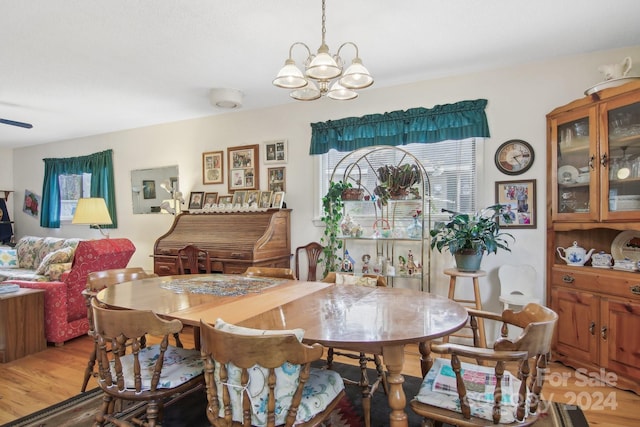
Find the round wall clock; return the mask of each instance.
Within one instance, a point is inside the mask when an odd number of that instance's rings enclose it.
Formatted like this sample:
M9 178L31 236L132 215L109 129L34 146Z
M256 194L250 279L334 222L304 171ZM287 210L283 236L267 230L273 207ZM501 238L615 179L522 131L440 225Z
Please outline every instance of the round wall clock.
M497 168L502 172L508 175L518 175L524 173L532 166L534 159L534 150L530 144L522 140L513 139L505 142L499 146L495 154L495 163Z

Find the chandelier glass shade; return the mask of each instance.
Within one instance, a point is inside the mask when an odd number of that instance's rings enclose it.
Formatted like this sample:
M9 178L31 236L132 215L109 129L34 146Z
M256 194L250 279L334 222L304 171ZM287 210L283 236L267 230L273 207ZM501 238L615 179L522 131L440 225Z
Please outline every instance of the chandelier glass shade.
M364 66L360 58L357 45L352 42L346 42L341 45L335 55L331 54L325 42L325 0L322 0L322 42L315 55L304 42L296 42L291 45L289 51L289 57L273 81L275 86L287 89L294 89L290 93L291 97L297 100L306 101L315 100L324 95L332 99L341 100L355 99L359 94L355 90L363 89L372 85L374 81L368 70ZM343 61L340 55L343 48L348 45L355 48L355 56L350 66L343 73ZM301 46L306 50L307 56L304 62L304 74L293 59L293 51L295 46Z

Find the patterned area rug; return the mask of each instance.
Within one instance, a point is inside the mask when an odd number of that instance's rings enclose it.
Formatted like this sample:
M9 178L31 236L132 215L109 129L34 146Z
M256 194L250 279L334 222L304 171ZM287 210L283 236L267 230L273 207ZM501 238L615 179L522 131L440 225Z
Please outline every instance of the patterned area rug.
M0 427L92 427L95 412L100 403L102 394L99 389L94 389L48 408ZM165 408L163 427L210 427L205 414L206 398L203 391L196 391ZM364 427L361 408L361 396L359 387L349 386L345 389L347 393L331 416L331 427ZM543 405L549 408L548 412L541 415L535 427L589 427L587 422L580 408L556 403ZM372 397L371 418L373 427L389 427L389 411L387 403L387 397L381 389ZM358 367L342 364L334 364L334 369L347 378L358 378L359 372ZM418 391L421 380L415 377L405 377L405 390L408 400ZM421 419L408 408L409 427L421 427ZM138 412L140 408L133 406L123 413L122 418L128 418ZM376 374L371 370L370 379Z

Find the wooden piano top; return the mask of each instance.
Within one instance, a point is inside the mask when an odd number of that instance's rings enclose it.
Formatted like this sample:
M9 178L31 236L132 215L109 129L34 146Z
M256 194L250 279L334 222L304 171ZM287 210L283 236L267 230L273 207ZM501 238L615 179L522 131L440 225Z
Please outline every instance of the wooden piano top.
M268 247L280 247L290 253L290 231L289 223L290 209L270 209L266 211L235 212L225 213L201 213L195 214L186 212L176 216L173 224L169 231L157 239L154 248L154 255L166 254L175 255L177 250L189 244L193 244L211 252L222 251L245 252L255 252Z

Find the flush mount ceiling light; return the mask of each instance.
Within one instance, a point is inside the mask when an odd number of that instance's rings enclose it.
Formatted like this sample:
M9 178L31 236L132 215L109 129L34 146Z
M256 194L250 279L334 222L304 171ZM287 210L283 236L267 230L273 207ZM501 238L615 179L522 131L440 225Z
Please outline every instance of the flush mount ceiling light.
M311 51L307 45L301 42L296 42L291 45L289 51L289 57L273 82L275 86L287 89L293 89L289 95L296 100L309 101L318 99L324 95L332 99L341 100L355 99L358 95L357 90L371 86L374 80L360 59L357 45L352 42L346 42L341 45L335 55L331 55L325 41L326 30L325 25L325 0L322 0L322 42L315 55ZM304 62L305 68L304 74L296 65L292 57L293 48L297 45L302 46L307 50L308 55ZM355 50L355 58L343 74L343 61L340 55L342 48L348 45L353 46ZM333 78L337 80L331 84Z
M241 108L244 94L240 90L225 88L215 88L210 90L210 101L212 105L221 108L230 109Z

